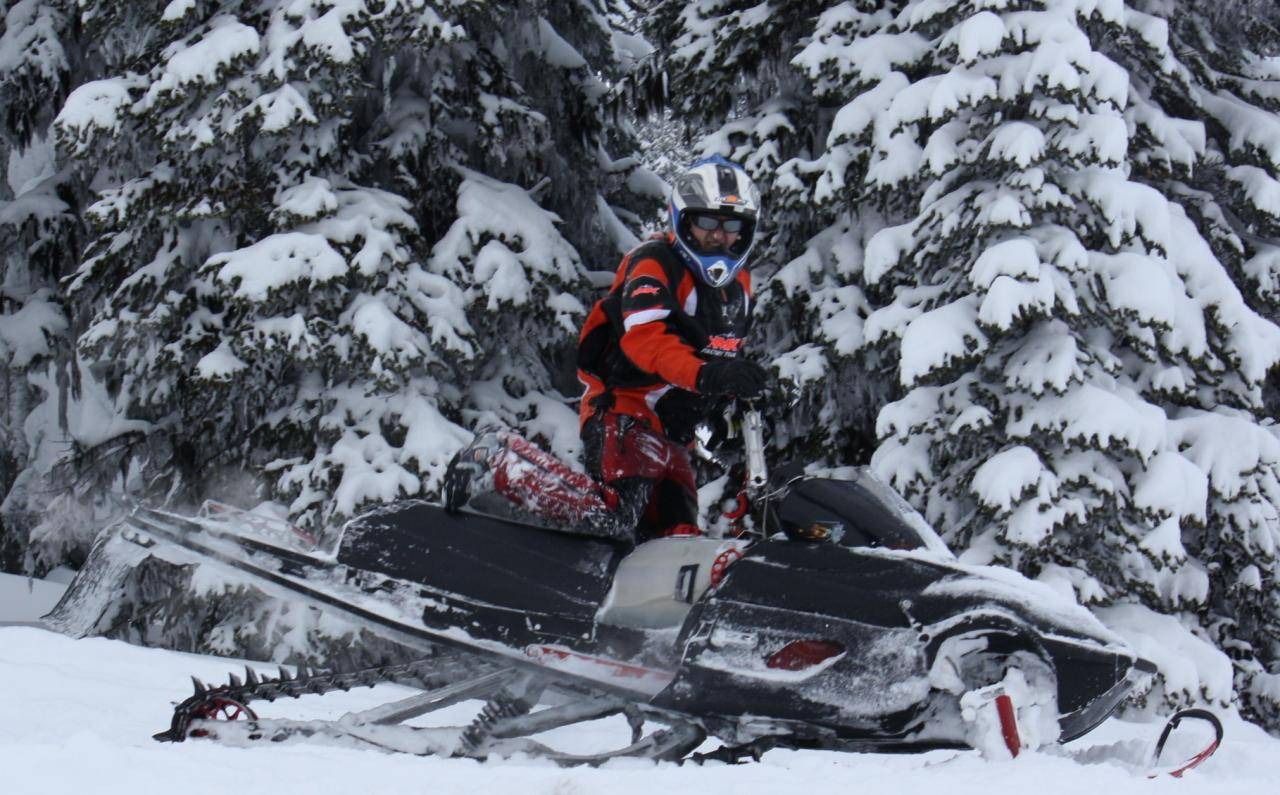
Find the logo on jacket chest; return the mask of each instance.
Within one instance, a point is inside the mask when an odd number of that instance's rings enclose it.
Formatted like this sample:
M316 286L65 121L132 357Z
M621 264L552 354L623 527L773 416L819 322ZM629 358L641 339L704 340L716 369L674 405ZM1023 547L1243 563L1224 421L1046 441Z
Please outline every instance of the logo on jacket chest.
M738 355L744 343L744 339L748 326L747 301L742 289L735 284L728 288L713 291L704 287L690 296L695 300L686 303L686 311L692 310L691 314L698 331L690 341L699 340L701 355L732 358Z
M720 356L733 356L737 354L743 344L743 340L739 337L719 335L712 335L709 339L708 343L704 348L704 352Z

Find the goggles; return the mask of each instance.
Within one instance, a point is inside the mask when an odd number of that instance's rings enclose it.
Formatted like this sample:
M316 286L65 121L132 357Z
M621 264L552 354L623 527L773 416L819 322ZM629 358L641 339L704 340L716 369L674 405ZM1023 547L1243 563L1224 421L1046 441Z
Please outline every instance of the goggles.
M745 223L742 219L738 218L714 216L714 215L697 214L691 217L691 223L701 230L710 232L721 228L726 234L737 234L741 232Z

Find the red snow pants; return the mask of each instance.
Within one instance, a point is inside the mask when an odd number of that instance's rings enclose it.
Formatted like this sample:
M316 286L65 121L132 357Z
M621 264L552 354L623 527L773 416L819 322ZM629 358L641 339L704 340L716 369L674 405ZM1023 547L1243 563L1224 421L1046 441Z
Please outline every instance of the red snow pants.
M609 412L601 412L587 419L581 430L587 471L603 486L612 521L635 529L637 543L659 536L700 534L697 524L697 497L695 476L688 449L673 442L635 417Z

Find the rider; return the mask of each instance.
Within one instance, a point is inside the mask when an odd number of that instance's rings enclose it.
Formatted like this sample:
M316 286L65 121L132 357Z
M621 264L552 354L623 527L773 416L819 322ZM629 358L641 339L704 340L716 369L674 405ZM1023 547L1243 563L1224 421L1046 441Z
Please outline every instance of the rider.
M595 304L580 334L577 374L586 388L579 408L589 480L510 434L482 434L452 462L445 481L446 507L457 510L477 488L489 488L536 513L594 534L641 542L655 535L697 535L696 485L688 448L696 426L708 419L725 396L757 397L765 387L768 372L740 355L751 320L750 276L745 266L753 244L760 205L759 192L742 167L717 155L694 163L675 182L669 202L669 232L632 250L622 261L609 293ZM537 466L513 466L522 458Z

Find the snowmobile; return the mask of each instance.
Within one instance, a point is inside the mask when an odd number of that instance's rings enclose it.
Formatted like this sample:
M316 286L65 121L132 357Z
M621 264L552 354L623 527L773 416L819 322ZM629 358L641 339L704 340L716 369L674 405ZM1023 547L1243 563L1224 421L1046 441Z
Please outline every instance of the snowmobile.
M417 662L353 670L299 670L265 678L251 670L217 687L195 681L195 693L177 706L162 741L204 737L231 743L316 740L403 752L489 758L531 753L566 764L597 763L616 757L741 761L778 747L882 752L973 747L1014 756L1024 747L1070 741L1092 730L1156 670L1082 608L1009 570L962 565L920 515L864 468L838 478L789 473L771 479L765 470L759 413L746 411L743 423L747 470L744 493L756 506L755 535L741 538L671 537L631 545L476 511L452 513L429 501L407 500L380 507L347 523L335 547L321 551L301 530L236 511L194 518L137 508L118 530L135 545L175 544L423 653ZM259 720L250 702L405 680L424 690L421 695L336 721ZM633 730L630 744L591 754L558 752L534 738L545 730L613 715L625 716ZM406 720L472 698L486 703L468 725L443 729L403 725ZM694 753L710 735L723 744L711 753ZM645 736L645 722L661 727Z

